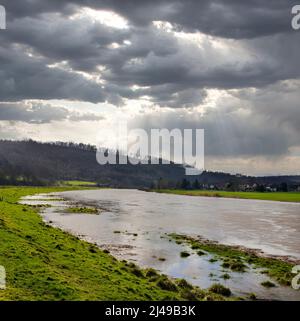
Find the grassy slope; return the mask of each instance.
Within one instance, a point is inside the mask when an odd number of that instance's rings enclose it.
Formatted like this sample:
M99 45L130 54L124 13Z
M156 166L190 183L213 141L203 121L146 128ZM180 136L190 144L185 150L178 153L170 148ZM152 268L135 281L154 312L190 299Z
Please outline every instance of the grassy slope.
M269 200L273 201L292 202L300 202L300 192L274 192L270 193L264 192L266 193L256 192L238 192L216 191L190 190L180 190L164 189L159 190L154 190L155 192L181 195L198 196L214 197L235 198L246 199Z
M7 276L7 290L0 290L0 300L154 300L194 298L190 291L180 287L176 287L161 276L156 276L154 272L145 277L145 272L132 265L117 261L110 255L90 244L79 240L75 237L45 224L34 208L16 203L21 196L65 190L68 188L0 188L0 264L6 268ZM205 294L199 290L198 298L219 298L212 294Z

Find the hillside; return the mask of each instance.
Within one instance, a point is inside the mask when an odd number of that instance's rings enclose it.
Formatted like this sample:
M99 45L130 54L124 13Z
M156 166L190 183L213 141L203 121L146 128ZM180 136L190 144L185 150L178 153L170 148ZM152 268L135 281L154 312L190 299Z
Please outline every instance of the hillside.
M176 164L162 165L164 164L154 165L99 165L96 160L96 150L94 146L89 145L57 142L58 143L41 143L30 140L28 141L10 141L2 140L0 143L0 185L19 183L23 185L43 184L60 180L75 180L94 181L98 183L115 187L149 187L161 180L169 187L175 186L185 178L191 181L198 180L199 184L223 186L228 183L237 184L279 184L285 182L289 184L300 184L300 176L286 176L256 177L226 174L226 173L205 171L199 176L185 176L185 169L180 165Z
M35 181L78 180L95 181L102 184L124 187L149 187L151 183L162 178L169 181L182 179L185 172L183 166L172 164L167 166L163 165L99 165L96 160L96 152L95 147L89 145L66 143L40 143L33 141L0 141L0 176L17 176L24 177L28 180Z

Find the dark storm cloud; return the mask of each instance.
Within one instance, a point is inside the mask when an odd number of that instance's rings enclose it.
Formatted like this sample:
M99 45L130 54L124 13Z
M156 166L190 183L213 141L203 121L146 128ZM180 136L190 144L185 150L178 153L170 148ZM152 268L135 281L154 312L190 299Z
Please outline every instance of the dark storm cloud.
M182 110L177 113L166 111L145 114L137 116L130 124L130 128L144 128L150 132L151 128L166 128L170 130L174 128L185 129L205 129L205 155L208 157L223 158L232 157L250 157L255 156L272 157L276 157L289 154L291 148L299 146L300 128L297 122L300 118L299 105L295 102L300 99L300 93L293 89L292 96L295 104L290 106L284 106L289 100L288 95L274 92L266 96L258 92L255 99L250 98L247 92L242 100L227 99L223 104L221 108L208 108L203 112ZM273 106L276 99L276 110L273 115ZM263 106L264 111L260 110ZM276 89L280 92L279 88Z
M17 18L31 16L35 16L43 13L56 12L71 12L73 6L72 1L64 0L13 0L15 1L7 0L1 0L1 5L5 6L9 20Z
M106 1L97 1L98 5L101 9L102 4L124 16L135 24L142 25L149 23L154 20L159 20L168 21L177 25L179 29L183 29L191 31L197 30L211 35L235 39L246 38L253 38L261 36L290 31L290 11L295 2L291 0L274 0L270 1L252 0L245 1L235 0L224 1L220 0L163 0L149 1L130 0L128 1L108 0ZM88 2L95 6L95 1Z
M298 78L300 71L299 64L296 54L300 49L299 36L290 29L290 8L292 3L286 0L266 1L180 1L132 1L93 1L23 0L21 1L2 1L8 11L8 29L0 34L0 61L1 65L0 80L2 84L0 91L0 99L4 101L27 99L65 99L98 102L107 101L116 105L122 105L124 98L135 99L146 96L156 105L173 107L189 107L197 105L206 97L205 88L241 88L266 86L280 80ZM154 19L168 21L176 25L177 30L198 31L227 38L254 38L250 40L234 40L231 44L230 54L222 54L222 49L218 49L207 39L200 47L186 40L175 37L173 33L158 29L151 24ZM83 16L69 19L70 15L78 12L80 6L111 10L128 19L130 28L124 29L112 28ZM75 71L83 71L101 77L103 86ZM65 68L48 68L47 65L64 62ZM247 53L236 52L242 46L247 48ZM134 84L142 87L132 91ZM250 56L244 60L243 54ZM34 56L27 56L30 51Z
M65 120L78 121L91 121L102 120L103 118L99 116L88 113L80 114L76 112L68 110L67 108L40 103L34 102L29 103L21 102L16 103L0 103L0 121L14 121L30 123L35 124L40 124L49 123L53 121L61 121Z
M103 76L108 82L130 87L135 84L146 87L136 91L135 95L146 95L153 97L153 101L161 105L174 107L174 102L177 107L184 107L183 99L187 96L181 94L195 92L195 96L199 97L199 91L209 88L225 89L255 87L259 88L267 86L281 80L299 78L300 74L300 65L298 57L300 50L299 36L296 32L290 35L276 35L264 40L260 39L256 40L225 43L224 54L222 49L216 50L213 43L206 39L200 48L188 41L175 39L170 35L168 40L173 39L173 53L159 56L151 51L145 57L141 56L136 59L130 58L127 47L118 58L128 57L123 63L113 64L103 72ZM183 98L173 102L175 96ZM195 100L195 105L199 104L202 100Z
M102 61L105 63L105 54L107 50L107 46L113 43L123 43L130 35L128 31L118 30L99 23L93 23L89 18L80 18L72 20L59 15L48 14L42 17L25 17L14 21L14 22L6 32L1 34L2 38L2 42L15 43L19 43L31 47L43 56L56 61L68 60L73 64L75 69L79 69L89 71Z
M62 99L79 100L95 102L99 102L104 101L103 91L100 85L86 79L80 75L60 69L46 67L51 61L44 58L31 57L25 52L26 48L19 46L11 46L6 48L0 47L0 63L1 67L0 74L0 100L5 101L16 101L24 99Z
M122 105L125 99L138 99L144 96L157 105L171 107L192 107L200 104L206 96L206 89L211 88L225 89L255 87L259 88L287 79L298 78L300 74L299 62L297 56L300 49L299 35L290 28L292 2L287 0L261 1L221 1L217 0L207 1L186 0L138 1L128 0L124 1L34 0L2 1L8 11L8 29L0 33L0 62L1 66L0 79L2 85L0 89L0 101L15 101L25 99L64 99L97 102L107 102L117 105ZM159 29L152 24L153 19L171 22L177 30L199 31L203 33L236 40L221 39L228 48L216 48L211 39L207 37L200 46L185 39L175 37L174 33ZM128 20L128 28L124 29L113 28L92 20L88 17L82 16L70 19L70 15L77 13L82 6L98 9L112 10ZM84 76L79 70L94 76L100 76L102 84ZM133 85L139 85L137 89L133 90ZM56 68L48 68L53 64Z
M7 7L9 15L16 17L32 16L47 12L62 12L67 14L75 10L76 6L85 6L97 9L102 9L114 11L127 18L132 24L142 26L149 24L154 20L159 20L168 21L177 25L178 29L182 29L192 31L198 30L205 33L216 36L239 39L242 38L253 38L261 36L290 31L290 17L291 7L296 3L292 0L274 0L270 1L250 0L246 1L236 0L166 0L128 0L124 1L118 0L68 0L64 1L58 0L2 0L2 4Z

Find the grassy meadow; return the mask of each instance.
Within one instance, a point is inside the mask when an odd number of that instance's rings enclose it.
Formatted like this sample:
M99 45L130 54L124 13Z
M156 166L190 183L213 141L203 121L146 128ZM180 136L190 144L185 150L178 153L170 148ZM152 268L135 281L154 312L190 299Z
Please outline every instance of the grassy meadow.
M64 186L76 187L87 186L94 187L98 185L94 182L84 181L74 180L70 180L68 181L61 181L61 185Z
M240 192L218 191L194 190L169 189L156 189L152 191L160 193L164 193L180 195L197 196L211 197L234 198L243 199L266 200L270 201L293 202L300 202L300 192Z

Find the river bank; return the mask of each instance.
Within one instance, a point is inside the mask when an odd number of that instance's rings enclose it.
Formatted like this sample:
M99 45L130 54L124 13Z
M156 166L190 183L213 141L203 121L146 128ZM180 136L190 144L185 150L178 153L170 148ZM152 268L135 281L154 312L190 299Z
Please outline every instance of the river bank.
M298 239L297 231L291 230L296 228L298 204L289 204L242 200L219 199L217 203L211 198L201 198L140 192L136 190L101 190L76 191L39 195L32 198L28 197L23 200L26 204L36 205L52 205L44 208L41 214L44 220L50 224L98 246L120 260L126 260L146 269L152 268L175 279L182 278L190 283L203 289L210 289L216 282L230 289L234 297L252 298L272 300L299 300L299 293L291 288L286 282L284 286L273 280L270 273L260 273L267 268L246 263L245 271L231 269L232 257L224 263L222 256L231 252L224 249L221 257L216 258L216 245L204 255L200 255L185 242L170 242L169 235L173 233L194 237L201 235L211 242L218 240L220 245L234 243L234 251L248 247L247 252L275 257L296 262L298 256L294 241ZM274 270L281 270L282 266L273 261L265 261ZM284 267L283 275L291 270L289 265ZM263 284L268 284L275 283L275 287L267 288ZM283 240L279 235L280 230L285 231ZM235 257L240 256L239 252L233 253ZM292 257L295 249L296 257Z
M196 190L167 189L156 189L152 190L148 190L153 192L170 194L192 196L206 197L225 198L246 199L259 200L270 201L289 202L293 202L300 203L300 192L240 192L218 191Z
M131 263L119 261L107 252L92 244L79 240L79 238L61 230L50 226L44 223L39 212L45 205L31 206L19 204L19 199L25 196L43 193L50 193L78 189L73 187L69 188L16 188L10 187L8 188L0 188L0 246L0 265L5 267L7 277L5 290L0 290L0 300L12 301L17 300L36 300L40 301L49 300L185 300L189 299L198 300L222 300L226 298L209 291L203 291L184 282L179 280L175 282L151 269L142 269Z

